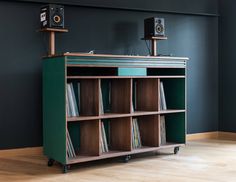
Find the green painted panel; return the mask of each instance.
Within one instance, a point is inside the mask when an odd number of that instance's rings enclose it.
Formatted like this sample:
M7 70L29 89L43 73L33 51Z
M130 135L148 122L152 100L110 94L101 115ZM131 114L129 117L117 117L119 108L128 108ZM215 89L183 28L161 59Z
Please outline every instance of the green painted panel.
M146 76L147 74L147 68L118 68L118 76Z
M80 145L80 122L71 122L73 123L69 123L68 126L68 131L69 131L72 142L74 148L76 153L80 152L79 151Z
M75 95L77 106L77 107L80 114L80 107L79 102L78 102L80 98L77 97L79 97L78 92L78 85L79 81L73 81L72 83Z
M66 164L66 112L65 105L66 107L65 94L65 77L66 79L65 72L66 74L65 66L65 62L63 58L48 58L43 61L43 140L44 154L49 158L51 158L63 164Z
M162 79L164 88L165 96L168 110L169 109L185 109L185 79L183 78L176 78L174 79Z
M185 117L185 113L179 113L175 114L169 114L165 116L166 124L166 136L167 142L181 143L185 143L186 141L186 132Z
M105 131L108 144L109 147L110 145L110 134L111 136L110 129L110 124L111 120L109 119L103 119L102 122L104 123L104 127Z
M111 112L111 104L110 97L112 96L108 96L112 93L110 93L111 87L110 89L111 85L111 80L107 79L103 80L105 79L101 80L102 96L103 100L103 104L104 112L107 113Z

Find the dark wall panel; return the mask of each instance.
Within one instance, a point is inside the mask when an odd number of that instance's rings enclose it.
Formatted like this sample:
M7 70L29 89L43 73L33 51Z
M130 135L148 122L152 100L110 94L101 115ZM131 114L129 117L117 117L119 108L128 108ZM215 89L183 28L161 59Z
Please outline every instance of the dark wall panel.
M235 42L236 38L236 24L235 19L236 13L235 9L236 3L234 0L220 0L221 12L220 10L221 15L219 20L220 30L220 48L221 52L220 57L220 65L219 69L220 73L220 103L219 107L220 115L220 130L228 132L236 132L236 113L235 109L236 97L236 74L235 70L236 66Z
M168 41L163 41L158 44L158 51L162 54L172 54L175 56L186 56L190 58L188 65L188 133L191 133L218 130L218 59L217 55L218 47L218 26L217 17L192 16L180 15L161 14L142 12L90 8L66 6L66 27L70 29L70 33L57 35L57 52L87 52L94 49L96 53L139 55L149 55L144 41L140 40L143 36L143 19L152 16L163 16L166 20L166 33L168 37ZM37 146L42 145L42 103L41 82L42 62L41 57L46 54L47 46L47 38L46 34L37 32L39 25L38 14L41 4L33 3L16 3L0 1L0 20L3 25L0 31L1 68L0 77L1 90L0 99L0 149L9 148Z
M0 2L0 20L3 26L0 29L0 54L1 58L0 75L0 82L1 86L0 97L0 148L9 148L29 146L36 146L42 143L42 129L41 88L41 60L40 58L43 54L42 36L36 32L38 25L38 7L22 3L16 3Z
M32 2L53 3L58 3L70 5L78 5L83 6L102 7L119 8L130 9L135 9L153 11L167 11L172 12L200 14L200 13L207 14L218 14L218 5L217 0L163 0L145 0L147 1L139 0L98 0L65 0L17 0L19 1Z

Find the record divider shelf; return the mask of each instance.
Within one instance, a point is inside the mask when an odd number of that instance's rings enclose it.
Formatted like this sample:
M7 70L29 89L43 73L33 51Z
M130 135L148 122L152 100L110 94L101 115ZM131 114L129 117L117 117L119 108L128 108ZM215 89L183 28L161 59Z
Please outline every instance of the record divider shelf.
M121 156L126 157L135 154L156 151L163 148L173 148L176 154L180 147L185 145L186 141L186 63L189 58L181 57L155 57L107 55L66 53L62 55L44 58L43 63L43 137L44 154L49 158L48 165L51 166L55 160L63 165L63 172L67 172L68 165ZM68 117L66 97L67 92L66 87L67 83L71 83L75 84L80 83L78 101L79 99L79 116L73 117ZM132 125L133 119L137 119L140 137L141 147L135 148L132 147ZM76 153L76 157L70 158L68 156L67 139L66 135L67 129L70 134L72 144ZM108 144L109 152L102 152L101 148L102 122L104 122L105 134ZM165 115L166 135L166 143L161 143L160 117ZM160 83L163 83L165 90L165 97L167 106L167 110L161 110L160 103L161 105ZM101 101L99 91L109 87L109 95L101 95L105 99ZM101 112L101 103L103 106L103 112ZM102 87L108 83L106 88ZM106 101L107 105L102 101Z

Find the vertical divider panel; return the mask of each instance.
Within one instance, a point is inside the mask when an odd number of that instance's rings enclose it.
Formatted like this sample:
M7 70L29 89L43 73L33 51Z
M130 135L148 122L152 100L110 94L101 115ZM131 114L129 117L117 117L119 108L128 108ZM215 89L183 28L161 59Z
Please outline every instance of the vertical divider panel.
M98 116L99 114L99 79L81 79L80 84L81 84L80 88L81 94L80 93L81 97L80 106L81 104L80 113L81 115L90 116Z
M98 113L100 116L103 112L104 114L104 109L102 112L102 110L101 106L100 108L101 104L103 104L103 102L100 97L102 96L99 94L102 94L102 88L100 87L102 87L101 83L101 79L98 79L98 91L97 89L98 93L98 96L97 94L98 98L98 101L96 105L96 106L98 109Z
M99 146L99 152L98 150L99 154L100 156L102 153L101 145L102 145L101 139L102 131L102 122L103 121L99 120L99 142L98 140Z
M157 115L158 119L157 131L158 139L158 146L161 146L161 115ZM159 84L159 86L160 86L160 85Z
M130 113L134 112L134 108L133 95L133 78L131 78L130 81Z
M151 79L137 79L137 92L136 90L137 96L137 110L142 111L157 111L158 109L158 80L154 78L149 78Z
M111 119L110 126L110 135L111 149L114 150L118 150L131 151L131 128L132 124L131 121L131 117L125 117L127 118L123 118Z
M130 109L131 105L130 100L131 102L131 91L130 93L131 87L131 80L129 79L114 79L112 80L111 97L111 107L112 113L130 113Z
M159 147L160 145L160 130L159 119L159 115L152 115L150 116L144 116L138 117L138 121L141 138L142 144L144 146L155 147Z
M85 155L97 156L100 155L100 137L101 133L100 126L100 120L95 120L91 121L85 121L81 122L80 127L81 136L80 139L80 154Z
M160 107L161 103L161 99L160 88L161 83L160 85L160 79L158 79L158 92L157 90L158 94L157 92L158 96L158 111L162 110L161 109Z

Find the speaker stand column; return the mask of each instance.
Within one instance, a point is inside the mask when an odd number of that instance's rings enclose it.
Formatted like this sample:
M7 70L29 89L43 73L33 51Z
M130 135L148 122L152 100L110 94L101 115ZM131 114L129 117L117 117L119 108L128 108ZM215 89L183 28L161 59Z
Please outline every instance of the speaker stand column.
M159 37L147 37L140 39L142 40L146 40L144 41L149 40L151 41L151 54L150 52L151 56L157 56L158 55L157 52L157 42L160 40L167 40L167 37L163 36Z
M49 55L51 56L55 55L55 32L53 31L50 32L49 43Z
M68 29L63 29L49 28L45 28L38 31L43 32L49 32L49 45L48 56L54 56L56 54L55 43L55 34L56 32L61 33L69 32L68 31Z
M151 51L152 55L153 56L157 56L157 40L155 39L151 39L152 47L152 53Z

